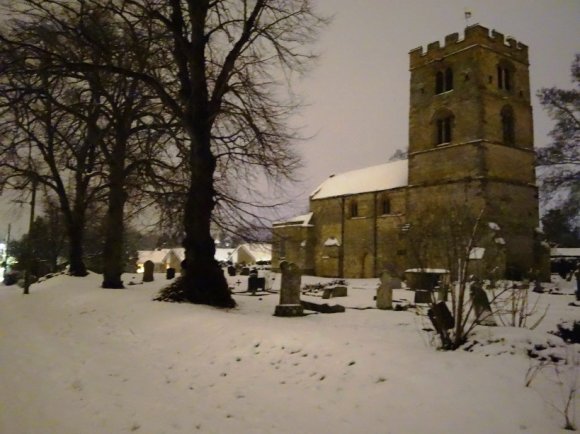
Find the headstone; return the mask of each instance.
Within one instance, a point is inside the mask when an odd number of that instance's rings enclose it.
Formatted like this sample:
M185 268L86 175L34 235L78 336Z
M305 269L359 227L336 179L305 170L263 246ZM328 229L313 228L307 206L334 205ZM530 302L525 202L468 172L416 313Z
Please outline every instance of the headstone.
M496 326L497 324L493 316L490 303L486 293L483 288L482 282L477 279L470 284L470 294L478 324L489 326Z
M144 263L143 283L144 282L150 282L154 280L154 263L150 260L149 260Z
M437 299L439 302L444 301L444 302L448 300L449 286L445 284L439 284L441 285L437 287L437 292L438 296Z
M429 317L434 325L438 331L444 330L448 330L454 327L454 319L445 302L441 301L434 305L428 312Z
M276 306L274 316L281 316L290 317L303 315L303 308L300 301L301 275L300 269L296 264L284 261L280 263L280 267L282 275L279 305Z
M380 285L377 290L376 301L377 308L383 310L389 310L393 309L392 298L393 300L393 287L396 283L388 272L383 272L381 276L381 281ZM400 286L400 280L398 286Z
M175 276L175 272L176 272L175 268L171 268L171 267L166 270L166 278L169 280L173 279Z
M301 301L301 304L305 309L315 311L321 313L340 313L345 312L346 308L341 305L328 305L327 303L321 304L310 302L305 301Z
M233 265L229 265L227 268L228 275L231 276L235 276L236 274L236 269Z
M250 275L247 281L248 287L247 286L247 291L252 293L254 296L257 290L257 276L250 274Z
M348 294L347 287L345 286L336 286L334 287L329 287L325 288L323 294L322 298L327 299L335 297L346 297Z
M241 272L240 270L240 275L245 276L249 276L250 272L250 269L247 267L242 267Z
M432 302L432 295L431 291L427 290L416 290L415 293L414 299L414 303L418 303L429 304Z

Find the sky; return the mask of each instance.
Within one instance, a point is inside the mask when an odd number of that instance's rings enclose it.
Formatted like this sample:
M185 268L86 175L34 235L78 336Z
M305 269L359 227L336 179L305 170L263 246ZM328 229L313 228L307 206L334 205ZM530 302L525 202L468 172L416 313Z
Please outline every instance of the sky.
M536 148L549 142L548 133L553 125L534 95L539 88L552 86L571 87L570 67L574 54L580 50L580 0L362 0L312 0L320 14L333 17L333 21L322 33L316 48L320 54L317 64L294 88L308 103L292 123L303 126L302 135L310 138L298 144L297 150L302 155L304 166L298 177L302 180L285 192L292 205L281 211L287 216L299 214L307 209L309 194L330 175L386 162L396 149L405 149L408 141L409 83L408 51L436 40L442 41L446 35L456 32L462 33L466 25L465 9L473 14L468 24L479 24L513 37L529 46L531 83L533 99L535 142ZM0 240L4 237L8 223L13 222L13 233L20 233L26 221L19 212L24 206L8 208L4 202L0 207Z
M437 40L443 42L445 36L456 31L462 35L466 25L465 10L471 11L470 25L477 23L513 37L529 46L530 58L531 92L533 101L535 146L548 144L548 134L553 124L539 104L535 94L540 87L571 87L570 67L574 54L580 50L580 0L496 0L476 1L454 0L398 0L384 1L318 0L319 11L334 16L332 24L322 35L318 45L321 57L316 68L299 85L309 104L302 113L305 135L313 137L298 146L305 162L302 187L297 189L300 201L306 203L310 193L329 175L386 162L396 149L406 148L408 140L409 82L410 81L408 51Z

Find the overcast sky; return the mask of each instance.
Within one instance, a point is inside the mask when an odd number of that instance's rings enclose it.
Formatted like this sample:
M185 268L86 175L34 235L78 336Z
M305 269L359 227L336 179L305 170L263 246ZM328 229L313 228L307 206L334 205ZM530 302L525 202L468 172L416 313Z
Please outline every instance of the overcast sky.
M408 51L439 39L442 43L446 35L455 32L462 34L466 24L464 14L466 8L472 12L470 24L477 23L511 36L529 46L531 83L534 109L535 146L546 145L552 124L535 97L536 89L552 86L571 87L570 67L574 54L580 51L580 0L488 0L484 1L448 0L318 0L319 9L325 14L334 14L334 21L322 36L319 45L322 56L316 69L312 71L300 86L310 104L302 113L307 134L317 135L299 146L306 166L303 172L304 183L300 191L303 203L317 185L330 175L387 161L397 148L406 148L408 143L409 75Z
M332 174L386 162L396 149L406 149L408 140L409 87L408 54L410 50L437 40L443 41L446 35L455 32L462 34L465 24L464 12L467 8L472 14L470 24L477 23L511 36L529 46L532 95L541 87L557 86L570 87L570 67L574 54L580 51L580 0L316 0L312 0L322 14L335 16L333 22L322 34L318 46L321 56L317 66L297 87L309 104L295 122L305 126L302 134L313 137L299 145L305 166L301 173L302 182L287 194L295 199L295 210L288 209L285 214L299 213L306 209L308 196L318 184ZM552 124L533 95L535 142L536 147L546 144ZM4 237L8 222L23 222L16 211L3 207L0 211L0 240Z

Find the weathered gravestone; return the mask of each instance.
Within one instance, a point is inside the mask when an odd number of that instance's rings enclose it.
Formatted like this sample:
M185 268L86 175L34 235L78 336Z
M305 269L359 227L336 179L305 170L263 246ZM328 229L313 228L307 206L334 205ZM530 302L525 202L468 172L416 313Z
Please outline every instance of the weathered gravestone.
M248 279L248 287L247 291L252 293L253 296L260 288L263 292L265 289L265 278L261 277L259 277L255 274L250 274L249 278Z
M393 297L393 289L401 288L401 283L400 279L393 277L386 271L381 274L381 283L377 290L376 303L378 309L387 310L393 309L392 301Z
M440 284L437 288L437 292L438 296L437 299L439 302L448 300L449 288L450 287L446 284Z
M488 326L496 326L497 324L493 316L490 303L486 293L480 280L476 279L470 284L470 296L473 305L477 323Z
M227 268L228 275L231 276L235 276L236 274L236 269L233 265L229 265Z
M166 270L166 278L169 280L173 279L175 276L175 272L176 272L175 268L174 268L171 267Z
M346 297L348 294L347 287L345 286L336 286L334 287L329 287L325 288L322 297L323 299L327 299L335 297Z
M144 282L150 282L154 280L154 263L150 260L149 260L144 263L143 283Z
M303 308L300 301L301 279L301 273L300 269L296 264L285 261L280 263L280 267L282 276L280 294L280 303L276 306L274 315L286 317L301 316L303 315Z
M445 302L441 301L432 306L428 311L428 316L442 340L443 347L450 348L451 344L451 339L450 341L448 330L453 328L455 324L454 319Z
M432 291L428 290L419 290L419 289L415 291L414 302L415 303L421 303L428 304L432 302Z

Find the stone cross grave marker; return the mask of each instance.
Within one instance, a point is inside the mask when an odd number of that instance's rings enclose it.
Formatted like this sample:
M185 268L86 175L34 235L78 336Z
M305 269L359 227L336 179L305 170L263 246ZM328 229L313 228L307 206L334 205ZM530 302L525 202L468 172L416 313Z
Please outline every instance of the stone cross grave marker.
M289 317L303 315L303 308L300 301L301 279L301 270L296 264L285 261L282 261L280 265L282 276L280 294L280 303L276 306L274 315Z

